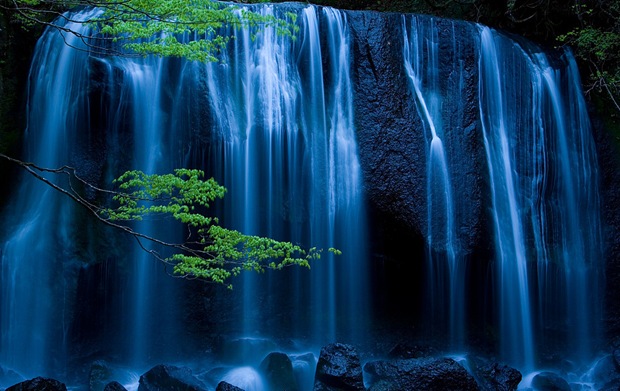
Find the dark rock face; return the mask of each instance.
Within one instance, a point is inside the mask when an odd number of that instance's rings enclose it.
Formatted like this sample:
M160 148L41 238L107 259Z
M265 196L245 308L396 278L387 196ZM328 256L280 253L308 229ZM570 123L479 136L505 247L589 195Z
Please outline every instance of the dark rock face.
M66 385L59 381L54 379L40 377L36 377L36 378L19 383L6 389L6 391L67 391Z
M620 209L616 206L620 204L620 145L617 140L613 140L609 130L605 129L606 125L600 118L593 116L592 122L599 161L601 181L601 213L606 249L605 259L607 260L605 268L606 287L604 301L606 330L610 338L620 335L620 287Z
M244 390L240 388L230 384L224 381L221 381L217 386L216 391L244 391Z
M165 365L159 365L154 367L140 377L138 391L201 391L206 390L206 387L200 380L193 376L191 370L187 368Z
M272 352L261 362L260 369L270 388L274 390L278 390L297 391L298 389L293 369L292 361L285 353L277 352Z
M363 379L362 369L356 349L351 345L335 343L324 347L321 350L317 365L314 386L314 391L336 391L341 390L360 391L365 390Z
M438 391L445 390L480 390L474 378L469 374L465 368L451 358L427 358L425 359L418 359L383 361L373 361L366 364L364 369L370 377L371 384L370 391L387 390L434 390Z
M404 65L402 48L404 44L403 19L399 14L384 14L379 17L372 13L352 12L348 14L353 38L353 81L355 88L355 114L361 163L371 204L384 213L395 216L413 231L423 235L427 235L427 166L430 137L429 124L424 123L415 105L410 86L404 83L408 78ZM465 251L470 251L479 241L481 233L481 174L484 170L484 149L476 129L478 125L477 90L478 79L475 36L475 25L463 22L426 18L418 16L419 29L435 28L438 33L439 53L437 74L441 75L436 87L443 96L459 95L457 99L443 102L442 119L452 130L443 137L445 150L451 158L448 162L449 175L459 181L452 184L455 194L468 199L461 204L468 206L455 211ZM460 37L455 43L454 36Z
M352 13L350 19L354 41L353 53L354 71L353 76L356 95L356 117L360 156L370 202L376 205L381 211L397 215L411 227L422 227L426 213L423 205L413 202L417 199L425 199L424 170L414 170L420 161L425 161L424 135L412 130L422 128L414 107L408 103L413 101L410 91L402 82L405 78L401 50L402 44L402 32L400 28L393 29L401 23L399 15L395 15L379 18L367 13ZM371 178L381 178L380 182Z
M89 375L89 387L90 391L99 391L103 389L110 381L109 377L109 373L107 365L102 361L97 361L91 365L91 369Z

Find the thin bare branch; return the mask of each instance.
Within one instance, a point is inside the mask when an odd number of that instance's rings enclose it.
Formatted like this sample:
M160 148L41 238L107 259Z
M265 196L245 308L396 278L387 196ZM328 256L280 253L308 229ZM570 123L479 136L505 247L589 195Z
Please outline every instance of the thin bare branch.
M0 153L0 157L21 167L34 177L62 194L68 197L86 209L93 216L99 221L134 237L143 250L158 260L171 265L172 263L155 250L147 247L144 242L149 242L163 247L181 251L199 257L207 259L212 258L211 254L193 245L199 245L204 246L204 244L196 241L181 243L171 243L136 231L129 226L117 223L109 219L102 217L103 208L92 203L84 198L75 189L71 183L72 178L91 189L101 193L115 195L120 193L110 190L102 189L93 185L77 175L75 169L68 166L64 166L57 168L48 168L42 167L30 162L25 162ZM43 176L42 173L49 173L65 175L69 178L69 189L64 188ZM238 264L235 262L229 262L232 264Z

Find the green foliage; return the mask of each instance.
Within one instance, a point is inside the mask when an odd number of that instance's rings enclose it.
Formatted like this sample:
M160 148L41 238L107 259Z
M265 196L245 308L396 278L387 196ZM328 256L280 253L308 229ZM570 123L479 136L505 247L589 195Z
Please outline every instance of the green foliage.
M218 34L218 30L224 26L240 27L253 26L270 26L275 28L279 34L292 36L296 29L294 14L287 15L287 20L248 11L232 5L210 0L131 0L124 2L110 1L102 15L91 22L97 26L101 33L112 37L116 41L122 41L125 48L139 54L180 57L200 61L217 61L216 54L225 48L231 37ZM192 36L190 41L185 36Z
M581 23L577 26L573 27L570 31L557 37L558 42L569 45L573 48L575 55L582 64L582 68L588 69L589 73L584 81L587 85L587 91L595 89L599 91L605 91L618 110L620 110L620 63L620 2L600 2L594 7L587 7L582 5L573 7L574 12Z
M0 6L3 8L15 11L13 15L14 19L26 30L30 30L39 26L48 24L51 20L62 12L80 5L78 1L56 0L15 0L5 3L10 4L14 7Z
M204 180L204 173L198 170L178 169L174 173L162 175L148 175L140 171L128 171L114 181L118 189L112 194L115 207L101 209L89 203L78 195L62 189L58 189L89 209L109 225L122 229L136 237L145 250L163 261L174 265L174 273L180 277L201 279L230 285L229 279L244 271L263 272L267 269L279 269L294 265L309 268L311 261L320 258L321 250L314 248L306 250L295 244L264 237L247 235L219 226L218 218L203 214L214 200L224 197L226 190L212 178ZM24 26L47 25L58 29L63 33L76 34L90 45L90 49L99 52L117 54L110 42L119 44L125 49L139 55L152 55L183 58L198 61L217 61L217 54L225 49L231 38L222 34L224 28L255 28L255 32L270 26L279 34L293 38L298 29L295 13L286 14L283 19L242 8L230 3L207 0L14 0L13 7L1 6L16 11L17 18ZM154 217L169 217L186 226L189 233L184 243L172 243L134 231L128 223ZM55 17L66 18L62 12L79 7L96 7L101 11L95 18L82 22L92 27L94 36L84 37L80 33L52 23ZM174 250L172 256L164 257L142 245L146 240ZM330 249L334 254L339 254L338 250Z
M160 214L169 214L183 223L193 226L205 226L211 224L212 219L195 212L195 206L209 207L209 203L224 196L226 190L213 179L202 180L204 173L198 170L178 169L171 174L157 175L148 175L140 171L130 171L126 172L114 181L121 191L112 198L120 205L115 209L106 209L104 212L107 218L114 220L141 220L145 215Z
M44 19L50 15L59 15L60 11L80 7L98 7L101 11L100 15L86 22L93 27L96 40L90 42L98 42L93 49L102 52L109 50L105 41L118 42L126 50L142 56L152 55L184 58L194 61L217 61L217 54L225 48L231 38L220 33L223 26L236 28L247 27L274 28L278 34L293 37L299 28L295 23L297 15L289 13L283 18L257 13L232 4L213 0L95 0L56 1L50 0L16 0L14 3L20 19L25 26L31 26L38 23L52 24Z
M212 178L204 180L204 174L201 170L177 169L172 174L156 175L148 175L140 171L128 171L114 181L118 189L113 198L117 206L100 211L101 218L112 221L130 221L141 220L149 216L170 217L186 225L190 234L186 242L179 244L170 244L157 240L157 242L171 247L177 252L163 260L174 265L174 273L180 277L201 279L218 283L226 283L232 288L228 280L244 271L253 271L261 273L268 269L278 270L292 265L310 268L310 262L320 258L322 251L316 248L305 249L290 242L280 241L271 238L247 235L220 226L217 218L205 215L204 212L213 201L224 197L226 190ZM341 254L337 249L329 249L332 253ZM143 236L147 240L154 239Z

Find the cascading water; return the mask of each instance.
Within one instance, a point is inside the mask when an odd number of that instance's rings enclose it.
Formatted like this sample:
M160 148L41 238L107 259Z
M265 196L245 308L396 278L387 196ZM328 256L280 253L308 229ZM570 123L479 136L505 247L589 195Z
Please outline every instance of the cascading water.
M358 154L354 122L353 95L350 73L351 64L350 53L350 38L345 15L331 8L323 8L323 14L327 32L327 44L332 65L327 77L332 80L327 89L328 145L329 158L327 162L329 183L328 191L329 203L329 216L334 245L341 247L346 257L332 260L334 268L330 273L334 282L334 296L336 304L334 314L345 314L339 324L340 340L347 336L353 341L358 341L368 332L370 313L367 303L371 295L368 286L368 247L367 226L362 185L363 179ZM314 276L316 289L320 289L321 276Z
M175 146L166 136L170 137L173 130L169 116L170 108L165 106L163 101L164 87L163 83L171 83L163 78L169 68L163 59L151 59L144 60L115 59L112 65L114 69L120 70L123 88L117 104L130 108L133 148L132 156L129 166L149 174L172 172L178 152L169 147ZM171 285L162 269L147 251L140 246L134 246L132 256L133 260L132 273L128 289L131 293L128 304L132 314L128 317L129 334L130 362L136 367L148 365L148 357L152 354L149 347L156 338L157 334L165 334L165 330L174 328L176 306L170 304ZM165 237L172 242L174 237L160 222L147 219L135 225L138 230L146 235L157 237ZM148 250L163 251L143 243ZM120 117L111 120L122 126Z
M294 45L268 28L253 40L249 31L236 32L233 51L224 62L231 65L208 64L206 73L209 99L221 139L220 157L215 159L223 162L220 175L233 201L224 210L224 221L245 232L287 238L297 242L312 243L322 247L335 246L344 251L343 256L335 258L328 254L313 266L309 274L302 270L293 276L296 306L312 308L310 315L292 319L297 330L305 330L316 339L334 340L338 332L351 337L360 331L364 322L364 277L365 273L364 224L361 176L353 127L348 37L344 14L331 9L307 7L299 11L300 31ZM248 274L244 280L244 334L255 335L265 334L264 326L260 326L256 290L269 292L281 288L282 281L273 282L278 286L269 286L268 279ZM322 23L326 32L326 43L321 41L320 29ZM330 67L323 71L323 57L329 58ZM266 219L269 215L284 216L286 220ZM273 7L264 7L261 12L274 13ZM341 318L336 313L349 314ZM227 90L219 86L231 85Z
M15 223L2 248L2 263L0 312L1 320L0 362L10 368L14 368L26 374L45 374L64 369L66 334L70 321L70 309L76 293L63 283L77 270L72 238L76 233L73 224L76 219L73 205L49 187L31 177L27 177L22 180L13 202L12 214L8 221ZM86 94L87 79L79 76L87 66L88 57L85 53L70 47L85 48L78 37L72 36L65 37L67 45L58 45L58 41L64 42L59 31L49 31L37 44L30 75L30 86L28 125L25 136L26 140L25 160L33 161L43 167L56 168L69 163L75 149L73 144L87 105ZM93 11L73 16L78 22L69 22L66 27L80 29L79 21L94 16ZM64 179L45 174L55 184L65 184ZM54 358L49 352L56 352L58 357Z
M597 189L596 156L586 109L579 88L580 82L570 53L555 61L563 72L553 68L548 57L533 45L514 41L490 29L478 26L478 106L482 138L486 155L491 228L494 235L494 277L478 276L495 294L493 309L500 335L499 341L503 359L525 370L536 368L543 353L537 349L566 349L570 358L581 364L592 358L600 310L597 306L598 260L602 258L602 250ZM461 211L468 206L452 194L463 190L459 172L453 166L467 159L457 141L466 136L463 131L466 121L460 97L466 94L464 79L469 78L460 47L465 39L456 39L454 27L437 28L438 22L428 17L403 16L404 68L426 139L427 247L429 316L432 330L447 325L451 349L462 349L468 335L466 309L475 299L467 286L468 258L461 251ZM568 330L565 335L549 336L545 330L550 327Z
M285 329L290 337L302 337L313 346L337 339L362 337L367 323L366 248L364 206L354 130L348 32L345 14L339 11L308 6L277 7L265 5L259 12L285 17L286 10L296 12L301 30L296 41L277 34L273 28L224 30L235 37L220 63L200 64L171 59L108 58L71 50L52 30L41 41L33 69L42 76L33 78L29 146L39 148L27 157L40 165L54 167L72 160L67 151L76 138L75 133L87 134L89 126L105 135L98 177L108 181L127 169L138 169L150 173L162 173L183 166L204 168L229 189L225 200L218 207L222 223L250 234L267 235L307 245L339 248L344 254L338 257L325 252L321 260L312 265L312 271L288 270L263 276L248 275L236 283L235 290L243 293L241 311L235 315L243 326L237 331L244 336L282 337ZM44 194L40 205L58 203L59 220L45 224L30 204L19 215L37 217L34 236L14 235L3 248L2 345L2 365L27 373L42 374L56 370L45 360L50 354L48 329L56 322L57 310L40 310L41 322L30 323L31 310L41 304L59 309L70 308L57 293L29 292L33 277L21 269L33 267L23 262L21 255L36 237L42 252L60 252L72 239L66 230L74 213L70 201ZM135 244L127 260L119 260L116 268L129 277L106 276L107 295L121 296L105 303L120 305L110 326L95 325L113 337L103 342L105 350L121 355L124 363L144 369L181 343L178 307L174 301L178 290L157 262ZM160 222L144 221L136 227L148 235L174 238L173 228L163 228ZM44 289L56 288L49 279L54 267L41 255L42 267L31 268L42 275L37 285ZM80 97L84 100L49 99L46 84L50 80L65 84L54 88L62 98ZM33 183L27 182L21 196L30 200L40 196ZM279 305L293 306L293 316L280 314ZM26 232L35 222L21 220L18 232ZM11 282L20 273L27 285ZM275 315L287 323L273 326ZM49 70L58 57L57 74ZM39 147L38 140L48 140L46 145ZM60 236L60 241L50 236L51 231ZM94 236L81 240L99 242ZM70 28L80 31L84 26L74 25Z
M464 86L461 77L463 72L462 64L459 60L459 45L452 28L450 51L453 58L455 80L441 80L439 72L439 32L432 18L416 18L403 16L404 46L404 65L415 99L417 111L421 119L427 139L428 148L426 161L427 167L427 235L429 274L430 285L429 290L430 312L436 323L447 323L451 344L455 348L461 348L464 341L465 309L464 290L464 273L465 261L460 253L456 219L457 217L448 158L444 140L450 140L450 131L456 131L459 126L451 122L449 116L444 115L449 105L456 112L462 112L463 105L455 100L450 100L448 96L462 96ZM453 83L454 87L446 89L445 82Z
M213 305L208 333L246 337L245 343L259 352L236 362L222 377L240 379L258 390L266 386L255 365L283 339L301 358L292 361L307 390L316 357L307 351L333 341L359 342L369 338L373 298L369 281L369 240L360 160L356 138L366 130L355 127L372 116L359 107L352 79L377 89L355 64L376 54L357 41L368 27L352 14L333 9L295 4L263 4L253 9L279 18L295 12L300 29L294 41L270 29L226 28L221 32L234 36L219 63L202 64L173 59L107 57L70 49L57 31L48 30L38 44L32 67L25 159L50 168L73 163L102 188L128 168L159 174L178 167L201 168L229 189L225 199L214 206L222 224L242 231L324 248L336 246L344 255L325 254L309 271L294 269L242 277L231 292L219 290L199 303L189 300L182 281L177 284L138 246L97 230L71 203L35 181L24 177L6 219L11 228L2 248L0 314L0 365L28 376L64 373L68 358L112 357L138 371L167 360L194 354L196 331L186 332L196 307ZM420 217L426 247L430 312L420 315L452 349L469 349L470 322L496 330L503 360L525 370L535 369L544 349L566 353L567 358L584 361L591 357L598 330L598 259L602 260L596 158L576 68L569 51L560 58L546 57L539 49L479 26L458 27L456 22L405 14L392 28L403 39L402 56L396 60L411 102L399 102L398 114L418 113L407 135L423 134L420 161L426 202ZM476 236L468 232L476 208L465 199L484 204L478 221L488 222L493 237L481 266L468 253ZM141 231L175 240L181 237L177 227L146 220L137 226ZM379 71L391 67L370 64L376 81L382 78ZM493 277L480 270L486 261L493 265ZM492 304L476 307L481 291ZM383 138L384 144L365 149L399 148ZM72 17L87 19L95 14L86 11ZM89 263L106 265L98 275ZM567 331L550 336L546 329ZM407 276L424 284L425 277ZM80 23L67 26L81 31Z
M561 275L566 286L559 301L565 301L561 306L569 325L568 340L573 341L573 359L592 357L595 352L594 337L599 334L598 318L602 312L598 292L600 280L598 275L599 261L602 257L600 214L598 190L598 176L594 143L590 135L590 124L587 110L581 92L579 74L571 54L566 52L567 70L565 76L552 67L543 55L535 54L532 60L541 78L540 93L551 107L546 122L554 125L550 136L556 139L555 165L558 176L554 184L554 192L561 201L551 209L556 213L548 213L546 218L555 223L558 227L546 226L539 236L546 238L546 255L539 258L544 261L538 272L543 281L549 281L557 272ZM539 306L546 309L541 317L540 324L551 323L555 320L544 313L549 311L544 307L549 301L549 293L546 288L554 285L543 282L539 287ZM550 270L546 262L560 261L561 267L559 271ZM549 246L559 249L558 253L550 255Z
M520 214L519 191L511 149L509 136L517 133L515 129L508 129L517 123L518 115L508 109L508 98L501 81L504 74L499 66L492 30L483 29L481 35L481 86L480 90L481 100L481 114L485 148L487 152L492 195L493 213L498 269L500 324L504 355L511 358L520 365L532 366L534 358L534 346L530 300L529 281L527 273L526 254L522 218Z
M564 53L563 64L569 71L562 76L549 64L549 60L534 47L517 43L486 28L481 28L480 81L480 111L489 171L497 261L496 289L502 354L505 359L527 370L536 367L539 354L535 348L542 340L552 338L544 334L544 327L564 323L568 332L555 343L565 346L567 355L581 364L592 357L598 319L601 311L597 308L598 260L602 258L596 156L586 109L579 91L580 82L570 52Z

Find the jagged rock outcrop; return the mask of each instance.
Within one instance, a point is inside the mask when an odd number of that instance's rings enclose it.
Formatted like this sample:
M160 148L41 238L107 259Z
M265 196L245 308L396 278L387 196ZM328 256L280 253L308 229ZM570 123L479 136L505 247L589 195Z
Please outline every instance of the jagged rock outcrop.
M347 344L335 343L322 347L317 365L315 377L314 391L336 391L340 390L357 391L361 391L365 390L362 369L357 351L353 346Z
M372 361L364 365L364 371L369 375L370 391L391 390L427 390L431 391L452 390L476 390L480 389L473 376L460 364L450 358L423 358L421 359L391 360L385 361Z
M127 391L125 387L121 384L115 381L113 381L109 383L104 387L103 391Z
M216 391L244 391L244 390L231 384L224 381L223 381L217 384Z
M193 375L191 369L187 368L161 364L152 368L140 377L138 391L158 391L162 390L173 391L204 391L207 387L198 379Z
M522 374L516 369L504 364L490 361L480 357L467 356L469 367L474 377L482 390L509 391L515 391L522 379Z
M427 186L427 162L429 158L430 129L415 104L416 99L410 87L404 63L403 50L405 32L403 16L396 14L379 14L359 12L348 13L353 38L353 75L355 90L355 115L360 155L369 200L379 211L393 216L412 231L426 237L428 233ZM463 202L455 212L464 251L470 251L479 244L483 228L481 221L483 215L482 192L484 149L479 136L477 93L478 74L476 52L476 28L475 24L418 16L418 29L436 28L439 54L436 71L439 77L436 93L445 96L459 95L456 99L441 101L443 122L451 132L442 138L449 157L448 170L453 181L452 186ZM426 74L429 64L423 64L425 70L417 70Z
M7 388L6 391L67 391L67 388L65 384L57 380L49 378L39 377L19 383L13 386Z

